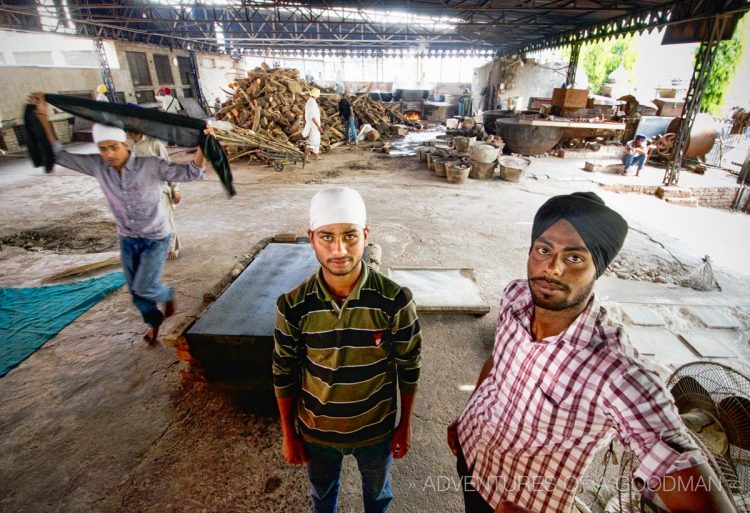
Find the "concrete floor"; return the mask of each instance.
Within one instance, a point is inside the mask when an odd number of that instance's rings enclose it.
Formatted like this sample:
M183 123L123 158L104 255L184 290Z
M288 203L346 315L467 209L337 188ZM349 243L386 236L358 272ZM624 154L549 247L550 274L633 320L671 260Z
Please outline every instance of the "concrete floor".
M486 317L424 315L424 363L415 414L413 445L408 456L394 465L394 512L458 512L463 504L455 485L454 460L445 443L445 428L461 410L492 345L497 302L507 281L524 276L533 213L551 195L579 190L594 190L625 216L633 227L620 257L623 267L653 267L673 282L705 254L714 255L722 293L700 293L674 286L606 276L596 289L617 316L619 302L658 304L677 328L695 325L680 309L682 304L713 304L740 319L736 365L750 361L750 300L747 262L750 215L669 205L655 198L600 191L597 176L582 171L583 162L553 158L534 159L528 175L518 185L490 179L454 186L431 174L413 157L395 158L358 149L339 148L303 169L289 168L280 174L264 167L233 165L238 196L228 199L213 173L202 183L186 184L176 217L183 248L179 260L166 264L165 281L175 287L179 312L163 329L168 332L257 240L282 232L305 233L310 198L318 189L338 183L358 188L367 203L373 240L382 246L384 266L401 265L474 267L486 301L494 308ZM226 389L220 384L183 381L172 348L145 348L140 340L143 327L125 289L120 289L99 303L0 381L0 512L217 512L238 511L293 512L309 510L304 469L284 464L280 452L280 435L276 413L258 404L257 398ZM21 160L0 161L0 239L28 229L46 233L49 240L30 250L5 245L0 253L0 286L37 286L41 278L71 264L101 258L89 251L115 251L114 225L95 180L61 168L48 176ZM358 476L352 460L345 465L341 505L345 512L361 511ZM661 170L645 170L661 177Z

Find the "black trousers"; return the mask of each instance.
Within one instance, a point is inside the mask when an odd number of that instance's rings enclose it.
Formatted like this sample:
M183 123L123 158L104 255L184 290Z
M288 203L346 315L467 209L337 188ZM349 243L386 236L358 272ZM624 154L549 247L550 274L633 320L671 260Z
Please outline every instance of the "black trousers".
M461 480L463 493L464 497L465 513L493 513L494 509L487 503L471 484L472 475L468 467L461 447L459 447L457 458L457 471Z

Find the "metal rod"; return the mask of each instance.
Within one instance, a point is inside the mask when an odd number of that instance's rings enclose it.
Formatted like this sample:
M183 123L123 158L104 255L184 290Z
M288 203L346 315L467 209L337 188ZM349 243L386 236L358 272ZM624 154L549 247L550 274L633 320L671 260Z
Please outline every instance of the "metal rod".
M733 205L733 210L739 210L739 204L743 195L745 188L747 187L748 175L750 172L750 149L749 149L742 167L739 180L740 184L735 201Z

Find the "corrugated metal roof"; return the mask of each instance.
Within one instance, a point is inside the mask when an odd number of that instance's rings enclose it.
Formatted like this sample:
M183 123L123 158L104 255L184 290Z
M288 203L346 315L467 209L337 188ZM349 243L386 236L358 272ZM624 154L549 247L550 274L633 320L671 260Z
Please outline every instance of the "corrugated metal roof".
M471 50L490 50L505 54L567 44L584 40L652 29L674 22L674 7L678 3L689 19L701 19L716 13L748 10L748 0L633 0L470 0L334 1L330 0L277 2L228 0L122 0L117 2L100 0L67 0L65 7L42 8L33 0L3 0L0 4L0 26L13 29L42 30L42 24L58 18L59 28L87 36L121 39L211 51L238 52L248 49L358 51L381 52L390 50L417 47L424 51Z

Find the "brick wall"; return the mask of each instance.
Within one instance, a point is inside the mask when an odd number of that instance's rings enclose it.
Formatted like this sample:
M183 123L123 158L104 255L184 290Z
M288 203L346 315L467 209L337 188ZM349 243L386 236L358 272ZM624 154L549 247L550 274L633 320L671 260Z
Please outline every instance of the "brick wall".
M21 150L22 148L18 143L17 137L14 130L12 126L7 126L0 129L2 133L3 139L7 147L7 151L11 153L17 152Z
M653 185L625 184L609 184L607 185L602 185L603 189L608 191L622 193L637 193L649 195L655 195L659 186Z
M738 187L707 187L703 188L691 188L692 196L698 200L699 206L724 209L731 209L737 195Z
M690 191L690 197L694 198L698 201L698 206L704 207L724 209L731 209L734 203L739 187L735 186L728 187L708 187L690 188L685 190ZM632 184L608 184L601 186L604 190L621 193L637 193L649 195L654 195L659 186L655 186ZM745 212L750 213L750 198L741 209Z
M57 137L61 142L66 143L70 142L72 137L72 132L70 123L68 119L64 119L60 120L54 121L52 123L55 133Z

